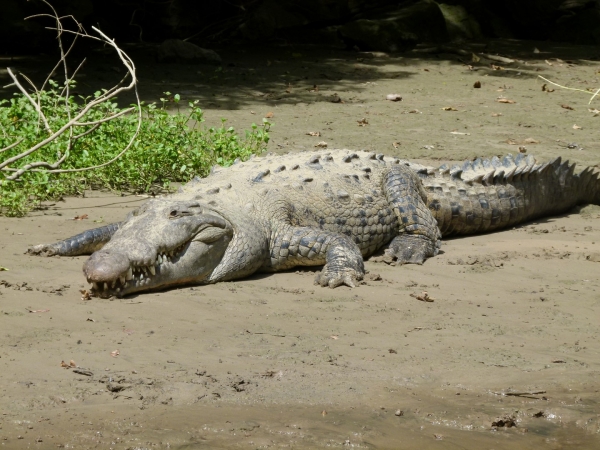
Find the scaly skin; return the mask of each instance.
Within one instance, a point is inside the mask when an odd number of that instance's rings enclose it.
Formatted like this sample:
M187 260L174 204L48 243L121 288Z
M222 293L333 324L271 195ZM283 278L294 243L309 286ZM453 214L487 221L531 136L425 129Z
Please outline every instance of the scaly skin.
M324 265L315 282L323 286L355 285L364 275L363 259L385 247L384 261L420 264L439 251L442 236L472 234L497 230L545 215L558 214L582 203L600 203L600 184L592 168L575 175L573 166L558 161L537 165L532 157L477 160L458 166L435 169L372 153L334 150L258 158L224 169L218 168L206 179L196 179L184 186L178 194L150 200L120 223L93 230L54 244L36 246L29 249L31 254L62 255L93 254L84 265L84 273L97 295L105 297L189 284L202 284L241 278L258 271L277 271L299 266Z

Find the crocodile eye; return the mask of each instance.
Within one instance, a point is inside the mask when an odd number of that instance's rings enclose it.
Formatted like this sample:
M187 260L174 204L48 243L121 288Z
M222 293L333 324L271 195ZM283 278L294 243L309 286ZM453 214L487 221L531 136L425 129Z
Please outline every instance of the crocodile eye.
M178 211L176 210L171 210L169 214L170 217L172 218L177 217L178 213Z

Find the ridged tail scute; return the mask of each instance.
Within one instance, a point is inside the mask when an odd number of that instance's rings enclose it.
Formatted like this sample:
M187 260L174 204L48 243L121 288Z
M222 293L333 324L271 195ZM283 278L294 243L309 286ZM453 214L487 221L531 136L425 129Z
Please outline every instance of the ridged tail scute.
M581 204L589 204L600 205L600 173L592 167L588 167L574 177L579 177L579 183L581 187Z
M453 177L459 179L468 184L479 183L486 185L491 185L500 183L505 181L508 182L516 178L529 175L533 170L538 169L535 159L532 155L525 156L519 153L515 159L510 154L501 159L495 156L490 159L486 159L478 158L473 161L465 161L462 166L456 165L449 169L444 165L439 168L440 173L448 173ZM559 163L561 158L558 158Z
M503 158L478 159L449 167L445 165L439 167L435 175L428 177L424 182L428 195L429 206L438 222L443 236L493 231L547 215L563 213L577 205L591 203L600 205L600 188L599 173L592 168L587 168L581 172L575 174L575 164L564 161L559 157L547 163L538 163L532 155L519 154L515 157L508 155Z

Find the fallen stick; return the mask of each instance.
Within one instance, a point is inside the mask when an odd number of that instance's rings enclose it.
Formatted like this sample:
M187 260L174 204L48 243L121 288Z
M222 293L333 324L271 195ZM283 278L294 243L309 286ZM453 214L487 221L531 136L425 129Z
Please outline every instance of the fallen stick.
M490 60L507 64L516 62L515 61L515 60L510 58L502 57L502 56L480 53L479 55L485 58Z
M507 392L494 392L495 395L512 396L530 396L534 395L545 394L546 392L545 390L541 390L539 391L527 391Z

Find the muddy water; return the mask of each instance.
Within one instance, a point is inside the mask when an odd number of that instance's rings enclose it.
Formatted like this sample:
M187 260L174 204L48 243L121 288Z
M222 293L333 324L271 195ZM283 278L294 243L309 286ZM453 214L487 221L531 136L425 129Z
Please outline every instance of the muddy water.
M492 428L481 420L495 409L476 402L442 401L420 397L419 401L403 401L405 409L399 410L364 405L346 409L316 405L309 406L271 405L240 406L194 405L176 408L164 406L142 411L117 404L66 409L49 417L47 412L38 420L4 420L3 433L11 437L2 442L3 448L112 448L135 449L260 448L291 448L440 449L455 448L459 449L496 448L539 449L597 448L598 440L593 434L599 423L587 423L584 427L561 423L562 418L550 414L545 418L529 419L525 411L515 409L516 425L510 428Z
M323 289L313 286L313 270L260 275L242 281L141 295L121 300L83 299L80 290L88 288L80 270L85 258L35 258L22 254L27 245L53 241L121 218L144 198L96 192L57 203L21 219L0 218L0 266L10 269L0 273L0 444L5 448L316 448L320 447L514 449L600 448L600 333L600 207L589 207L494 234L443 241L443 253L420 266L392 267L373 259L365 264L370 274L359 288ZM212 68L158 66L139 58L142 95L149 100L167 89L201 101L211 124L223 116L239 127L274 111L271 151L311 148L322 139L331 147L364 148L429 162L514 152L520 144L544 161L559 154L581 164L598 165L597 120L583 98L568 91L543 91L537 73L582 88L598 86L594 49L508 42L489 44L487 52L497 49L521 61L499 70L482 63L463 64L455 55L374 55L279 48L223 52L230 63L218 77ZM83 80L92 87L114 71L91 64ZM402 94L403 102L386 102L388 93ZM336 92L344 103L327 100ZM418 301L425 291L432 302ZM79 369L60 367L72 361ZM517 103L498 103L499 96ZM87 220L70 220L85 213ZM305 133L320 131L318 139Z

